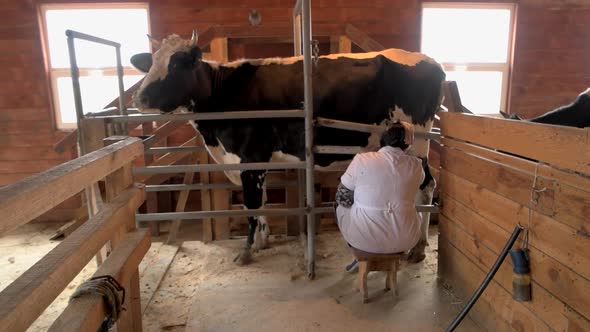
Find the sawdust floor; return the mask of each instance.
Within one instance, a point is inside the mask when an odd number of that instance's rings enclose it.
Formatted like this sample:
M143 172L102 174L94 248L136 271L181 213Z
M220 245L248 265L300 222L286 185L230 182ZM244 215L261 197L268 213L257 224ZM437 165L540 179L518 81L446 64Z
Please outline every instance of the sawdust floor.
M185 225L180 232L185 241L178 252L144 313L144 331L414 331L442 331L464 304L437 282L436 227L431 228L430 244L425 262L406 266L398 273L399 297L395 300L390 293L383 293L384 277L383 273L370 273L369 278L370 303L363 305L353 285L356 274L343 273L343 266L350 261L350 255L338 232L332 231L320 233L317 243L317 278L313 281L307 281L302 248L296 238L272 238L271 248L255 253L253 264L243 267L236 266L231 260L244 244L244 239L213 242L206 245L193 239L200 238L198 227ZM0 238L0 291L60 242L48 240L61 224L28 224ZM45 331L65 307L69 296L81 282L90 277L96 269L96 261L92 260L31 327L28 331ZM153 259L162 243L157 242L165 237L156 238L145 260ZM481 331L471 320L466 319L458 331ZM142 293L148 287L142 282Z
M49 240L55 233L58 228L65 223L30 223L20 227L15 230L0 236L0 291L5 288L56 246L61 242ZM93 258L80 273L42 314L27 331L35 332L40 331L46 331L52 323L66 307L70 296L81 283L91 277L96 270L96 263Z
M144 330L149 331L392 331L442 331L461 309L463 303L446 290L437 279L437 226L431 228L430 244L426 260L422 263L404 266L398 274L399 296L395 300L391 292L384 293L384 273L374 272L369 275L369 289L370 303L362 304L359 293L353 287L356 274L343 273L343 267L352 259L339 233L334 231L320 233L317 243L317 280L309 281L306 276L302 247L296 238L272 237L271 248L255 253L253 264L244 267L236 266L231 260L243 246L244 240L218 241L207 245L196 241L186 241L179 250L161 284L144 313ZM481 331L468 317L457 331ZM187 229L185 237L191 232Z

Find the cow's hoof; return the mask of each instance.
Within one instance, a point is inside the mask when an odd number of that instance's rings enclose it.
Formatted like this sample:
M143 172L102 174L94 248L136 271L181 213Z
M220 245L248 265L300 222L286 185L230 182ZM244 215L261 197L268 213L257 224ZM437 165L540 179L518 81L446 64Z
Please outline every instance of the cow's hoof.
M234 262L238 265L241 266L246 265L252 262L252 257L250 252L251 251L246 249L240 253L234 258Z
M408 263L418 263L424 260L426 256L424 252L415 251L411 251L407 259Z

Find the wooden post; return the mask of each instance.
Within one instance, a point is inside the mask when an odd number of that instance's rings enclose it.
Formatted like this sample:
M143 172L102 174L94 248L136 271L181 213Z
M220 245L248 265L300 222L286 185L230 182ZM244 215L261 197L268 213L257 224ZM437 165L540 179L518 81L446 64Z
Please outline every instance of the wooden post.
M213 194L213 210L231 210L231 199L230 190L224 189L216 189L212 190ZM216 217L214 224L214 239L216 240L229 239L230 235L230 228L229 217ZM227 178L223 172L211 172L210 175L211 183L223 183L227 182Z
M139 282L139 275L138 268L136 267L129 282L122 286L126 289L127 299L127 311L122 311L117 323L117 329L120 331L129 331L142 332L140 295ZM123 191L133 185L132 163L128 163L105 178L105 196L107 202L111 202ZM111 242L111 251L118 246L121 241L126 237L127 233L136 229L135 218L135 211L129 211L126 223L121 225L118 231L114 233Z
M106 125L104 119L88 118L81 119L80 125L84 127L82 139L84 142L86 149L85 153L89 153L100 149L105 146L103 141L107 134L106 131ZM86 202L88 210L88 216L89 218L96 214L101 207L102 203L102 198L98 184L98 183L90 185L86 190ZM109 245L106 245L97 253L96 258L97 266L100 266L107 256L109 252ZM83 151L79 151L79 155L81 155Z
M212 219L208 218L203 220L202 224L203 242L207 243L213 240L213 234ZM211 191L208 189L204 189L200 191L201 197L201 210L208 211L212 209L211 202ZM207 151L203 150L198 153L199 163L208 163L209 159ZM200 176L200 183L205 184L209 184L209 172L201 172L199 176Z
M351 40L346 36L331 36L330 39L330 52L331 54L340 53L351 53Z
M182 220L173 220L170 228L168 238L166 244L171 245L175 245L177 242L177 236ZM184 212L186 205L190 192L190 190L184 190L180 192L175 211L178 212ZM183 180L183 184L188 185L193 183L194 176L195 172L186 172ZM196 153L189 156L189 164L193 164L197 162L198 159Z
M228 60L228 55L227 38L216 38L214 39L213 39L210 45L211 53L210 55L213 60L221 62L227 62Z
M298 188L298 186L289 186L285 188L285 202L287 208L299 208L299 195L298 191L303 188ZM287 235L298 235L300 230L299 229L299 216L287 216ZM290 181L292 180L296 180L297 176L296 171L286 171L286 179Z
M146 192L146 213L158 213L158 201L156 192ZM159 236L160 232L160 222L156 221L147 222L152 236ZM142 131L143 135L152 135L154 131L153 124L152 122L147 122L142 124ZM144 154L144 158L145 166L148 166L152 164L154 160L153 154Z

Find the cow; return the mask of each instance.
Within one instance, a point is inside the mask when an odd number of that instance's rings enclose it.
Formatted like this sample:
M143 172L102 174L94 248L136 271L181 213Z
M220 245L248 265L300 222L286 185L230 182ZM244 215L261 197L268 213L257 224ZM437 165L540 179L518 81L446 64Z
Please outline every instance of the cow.
M557 108L542 115L528 119L526 121L538 123L567 126L583 128L590 127L590 88L589 88L578 95L572 103ZM515 114L508 114L504 112L500 112L505 118L517 120L523 120L521 117Z
M171 112L180 110L191 112L208 112L300 109L304 100L303 57L248 59L224 63L203 60L194 35L189 41L175 34L163 39L157 52L136 54L131 59L134 66L147 74L134 96L134 104L143 112ZM440 64L425 55L397 49L390 49L379 52L323 55L317 59L313 69L313 97L314 117L323 117L368 124L386 125L394 121L407 121L414 124L415 131L430 131L434 117L442 101L442 83L445 79L445 74ZM192 123L197 133L201 135L212 158L219 164L235 163L305 161L304 136L304 123L302 118L275 118L271 119L209 120ZM316 126L313 133L315 145L363 146L369 152L378 149L379 135ZM244 205L246 209L258 209L263 206L265 171L225 171L229 179L243 188ZM249 230L245 248L237 257L238 264L246 264L250 259L252 244L257 249L266 247L269 229L264 217L248 217ZM328 170L350 160L351 156L332 154L315 154L314 159L318 169ZM422 261L427 240L429 213L423 213L422 238L410 254L410 261ZM417 197L417 204L431 204L435 183L431 176L427 176ZM409 152L423 159L426 170L429 141L418 139Z

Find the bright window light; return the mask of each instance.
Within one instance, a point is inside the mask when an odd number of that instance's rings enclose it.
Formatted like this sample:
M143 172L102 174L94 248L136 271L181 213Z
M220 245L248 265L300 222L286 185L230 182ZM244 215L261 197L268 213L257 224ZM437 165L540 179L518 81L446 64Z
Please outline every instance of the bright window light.
M80 78L81 93L83 106L85 113L92 112L97 112L119 95L117 76L84 76ZM71 77L61 77L57 79L57 94L59 98L59 107L61 119L64 123L77 123L72 85L72 81ZM144 76L140 75L128 75L124 77L124 86L129 87L139 81Z
M447 71L447 80L457 82L462 104L470 110L478 113L487 114L491 114L498 113L501 108L502 84L502 72L488 71Z
M124 87L129 88L144 76L130 65L130 58L133 54L150 51L149 39L145 36L149 33L149 18L148 5L144 3L101 3L99 4L54 4L40 5L45 39L49 56L50 74L57 126L61 129L76 128L76 115L73 94L69 55L65 31L69 29L117 42L121 44L121 57L124 74ZM116 53L113 47L75 39L76 58L79 69L83 109L85 113L100 111L119 95L116 71Z
M148 32L148 14L146 8L138 9L66 9L46 10L46 18L47 35L52 68L69 68L69 59L67 43L65 33L67 29L73 30L121 43L121 54L123 66L130 66L130 58L134 53L149 52L150 48L149 42L146 36ZM111 67L116 66L114 48L77 39L75 42L78 67L92 68Z
M452 80L457 82L461 98L464 106L474 113L486 114L497 113L501 110L505 112L509 70L510 72L510 49L513 25L513 14L514 8L512 4L497 4L483 3L479 4L463 3L424 3L422 14L422 52L432 57L442 64L447 74L447 80Z

